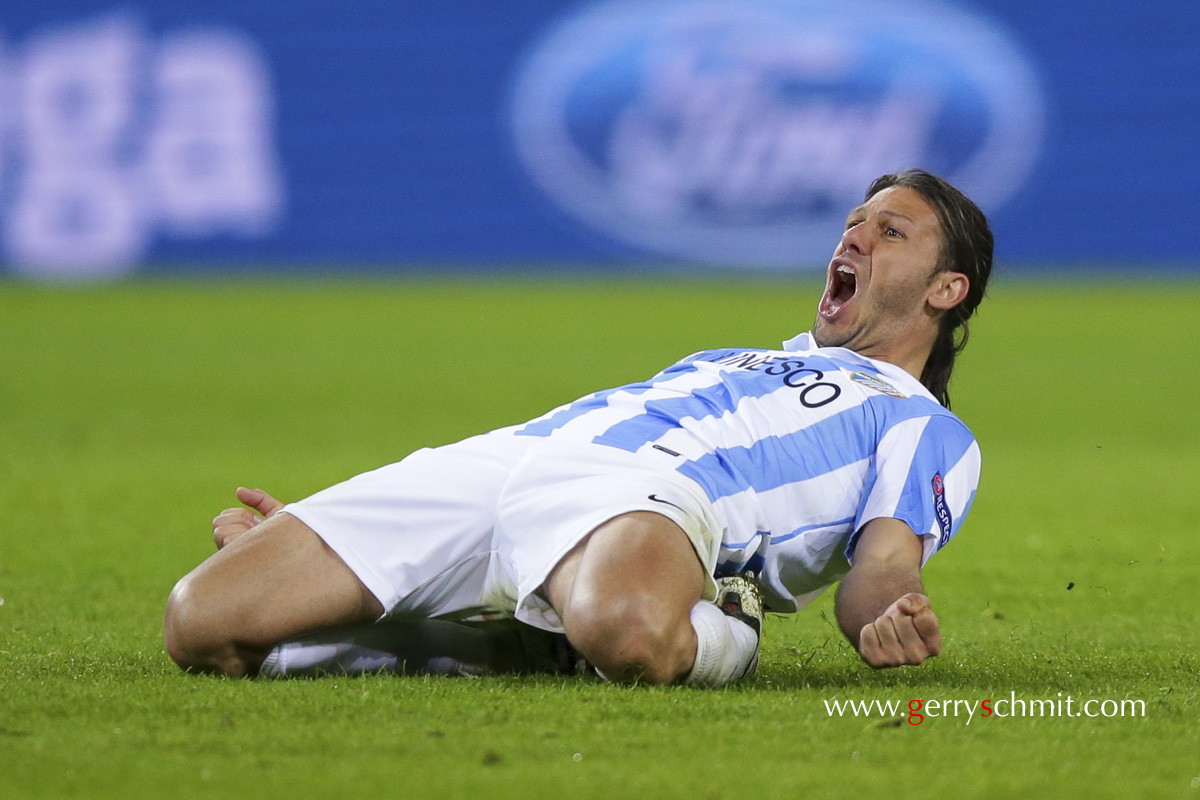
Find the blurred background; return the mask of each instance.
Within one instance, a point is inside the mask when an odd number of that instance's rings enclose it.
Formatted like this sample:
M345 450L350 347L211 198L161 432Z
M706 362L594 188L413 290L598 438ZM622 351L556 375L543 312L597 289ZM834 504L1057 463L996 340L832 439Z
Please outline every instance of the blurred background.
M354 783L360 794L487 798L890 796L908 784L933 797L1158 797L1200 786L1200 667L1195 634L1200 417L1185 412L1200 394L1200 157L1200 4L1192 0L238 0L0 0L0 787L0 797L228 797L297 798ZM796 618L772 618L759 680L726 694L614 693L600 684L392 681L297 683L185 679L162 650L162 605L174 582L212 552L210 522L242 483L294 500L416 449L522 421L595 390L643 379L698 347L773 346L808 326L844 218L878 174L917 165L941 174L969 193L992 218L1001 266L957 370L953 404L984 445L984 485L964 535L925 572L947 632L945 657L916 674L866 670L833 629L830 596ZM1146 720L1039 719L980 729L941 719L914 734L828 718L828 698L1002 697L1145 698ZM712 730L759 742L767 719L772 743L750 766L740 748L712 748ZM954 769L928 770L931 749Z
M139 0L117 4L70 0L10 0L0 7L0 273L56 282L141 274L542 270L821 270L844 218L875 175L917 165L946 176L978 201L994 222L1000 262L1017 271L1200 269L1200 239L1186 234L1197 212L1200 181L1200 4L1178 0L1031 3L1024 0L603 0L459 0L447 3L309 0L286 2Z

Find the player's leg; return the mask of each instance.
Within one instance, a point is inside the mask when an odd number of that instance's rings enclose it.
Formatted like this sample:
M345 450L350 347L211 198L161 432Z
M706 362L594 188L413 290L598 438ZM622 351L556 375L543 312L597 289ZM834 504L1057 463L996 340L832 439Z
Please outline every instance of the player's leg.
M419 626L391 623L373 628L383 613L409 619L459 613L478 606L489 565L496 496L529 442L498 432L435 449L419 450L399 462L362 474L291 505L237 537L178 584L168 604L165 631L169 653L185 668L241 674L302 674L389 669L402 671L423 660L427 667L438 655L430 649L445 648L447 658L475 667L541 670L540 654L514 662L512 635L489 628L486 634L451 624Z
M757 653L758 632L712 603L720 590L712 575L719 549L721 525L703 489L675 472L672 464L603 445L547 440L530 448L505 485L498 507L496 529L497 559L513 582L517 618L548 630L563 630L573 645L608 679L667 683L682 679L710 685L724 684L750 671Z
M563 636L508 620L478 624L407 618L376 622L384 607L311 529L288 513L273 516L239 536L178 584L168 602L164 629L169 654L185 669L240 675L258 674L275 677L381 672L465 675L570 672L574 664Z
M684 679L710 685L722 685L751 671L757 661L759 631L741 619L727 614L712 602L701 600L707 579L705 570L685 532L673 521L656 513L641 511L620 515L594 530L555 567L545 585L549 601L558 612L570 642L606 677L613 680L639 679L660 685Z
M211 671L237 676L255 673L272 648L281 642L318 629L334 626L374 622L383 612L383 606L333 550L310 528L290 513L275 515L217 552L177 583L168 600L164 621L164 637L169 655L183 668L195 671Z
M648 512L632 512L613 519L600 526L571 551L553 571L546 585L548 599L558 612L569 640L607 679L626 680L638 677L650 683L670 683L687 674L694 664L697 640L689 621L690 610L700 599L705 583L703 568L684 533L668 518Z

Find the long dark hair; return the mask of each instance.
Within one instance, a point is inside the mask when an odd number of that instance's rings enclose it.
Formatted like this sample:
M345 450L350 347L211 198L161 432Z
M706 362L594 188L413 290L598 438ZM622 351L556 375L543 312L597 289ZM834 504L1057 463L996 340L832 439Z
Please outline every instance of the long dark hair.
M919 193L936 211L943 235L942 246L935 272L952 271L966 275L969 281L969 289L963 301L943 314L939 322L938 334L921 376L921 382L944 407L951 408L948 388L956 357L966 346L969 336L968 321L984 297L993 262L994 239L986 217L978 207L960 191L939 177L920 169L912 169L893 174L884 175L873 182L866 193L867 201L879 192L894 186L908 187Z

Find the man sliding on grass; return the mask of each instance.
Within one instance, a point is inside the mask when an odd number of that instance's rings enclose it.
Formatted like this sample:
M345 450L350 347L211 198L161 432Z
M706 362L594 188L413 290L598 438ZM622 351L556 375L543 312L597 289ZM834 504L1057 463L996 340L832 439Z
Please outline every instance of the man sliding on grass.
M878 178L849 218L831 261L813 329L775 349L731 348L694 353L647 381L596 393L531 421L407 457L286 506L257 489L237 491L247 509L228 509L213 522L218 551L178 583L167 602L164 631L168 653L184 669L238 675L277 675L378 670L462 672L558 670L583 660L609 680L723 685L756 669L762 610L795 612L840 578L835 614L844 633L873 668L920 663L940 651L941 631L918 574L925 561L957 533L974 499L981 458L972 434L949 410L948 384L956 355L966 341L966 323L984 296L994 242L985 217L971 201L941 179L916 170ZM506 626L460 624L499 617L517 621Z

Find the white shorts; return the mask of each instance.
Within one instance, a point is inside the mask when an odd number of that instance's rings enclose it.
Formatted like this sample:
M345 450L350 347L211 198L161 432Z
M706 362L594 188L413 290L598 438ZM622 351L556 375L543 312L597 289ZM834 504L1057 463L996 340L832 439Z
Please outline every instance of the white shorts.
M547 630L562 631L561 619L538 591L554 567L584 537L606 521L630 511L651 511L670 518L686 533L708 578L704 597L715 598L714 571L722 532L707 496L696 483L652 459L607 446L518 436L507 428L439 448L418 450L401 461L350 479L284 508L319 534L384 606L385 616L462 617L500 611Z

